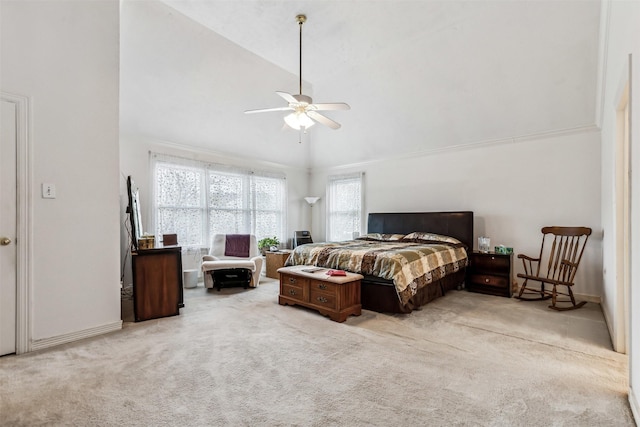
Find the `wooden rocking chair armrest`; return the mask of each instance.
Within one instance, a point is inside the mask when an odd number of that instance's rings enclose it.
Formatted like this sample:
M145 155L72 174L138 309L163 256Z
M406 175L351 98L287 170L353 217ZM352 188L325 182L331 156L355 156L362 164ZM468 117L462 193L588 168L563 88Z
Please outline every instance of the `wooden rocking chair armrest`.
M519 254L518 253L517 258L530 261L539 262L540 260L540 258L533 258L523 254Z
M524 273L519 273L518 272L517 277L531 280L538 281L546 281L546 278L540 277L533 275Z

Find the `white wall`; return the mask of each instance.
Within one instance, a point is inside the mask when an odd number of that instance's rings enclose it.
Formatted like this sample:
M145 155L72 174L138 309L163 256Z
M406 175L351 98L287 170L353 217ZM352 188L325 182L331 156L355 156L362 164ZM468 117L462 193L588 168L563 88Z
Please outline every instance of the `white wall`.
M640 106L640 2L604 1L603 6L603 30L601 35L603 51L603 87L601 99L602 160L602 222L605 233L603 244L603 259L604 265L603 308L613 337L623 325L618 324L616 313L619 309L616 285L615 230L615 213L617 208L615 199L616 111L620 101L620 96L628 71L628 55L633 54L633 72L631 80L632 93L631 104L632 188L631 241L631 301L623 301L622 304L630 304L630 345L628 350L630 374L630 401L636 420L640 417L637 394L640 387L640 352L638 348L640 341L640 316L635 308L640 307L640 259L640 217L640 158L637 151L640 146L640 133L638 129Z
M120 327L118 179L118 71L119 5L117 1L60 1L1 2L1 35L2 41L0 90L29 97L31 108L30 116L31 172L32 224L32 243L29 267L31 274L31 348L38 348ZM55 183L57 191L57 199L40 198L40 186L42 182Z
M126 180L127 176L131 175L140 191L142 214L143 230L152 234L154 229L151 220L151 176L149 152L168 154L191 159L256 169L273 172L285 172L287 183L287 226L286 235L287 241L283 241L283 246L291 247L291 239L295 230L308 229L308 207L304 199L307 194L309 179L308 170L304 168L297 168L256 160L249 157L245 158L240 156L232 157L218 153L212 150L205 151L201 148L190 147L187 144L160 140L136 135L121 135L120 162L120 214L122 223L127 219L125 211L128 203ZM130 284L130 258L127 259L128 237L122 228L121 235L121 254L122 262L126 262L125 268L126 276L125 285ZM196 261L197 255L190 252L183 254L183 268L199 268L199 262Z
M470 210L475 212L474 234L476 238L482 235L491 237L491 245L503 244L514 248L514 252L535 255L539 252L541 236L540 229L546 225L587 226L593 230L577 279L575 292L597 302L602 292L601 286L602 266L601 260L600 193L600 134L592 128L579 132L483 145L475 147L422 154L341 168L314 170L312 181L312 193L325 196L326 179L328 175L354 171L364 171L365 212L393 212ZM313 232L318 241L325 235L325 197L314 207ZM521 264L515 263L515 272L522 272Z

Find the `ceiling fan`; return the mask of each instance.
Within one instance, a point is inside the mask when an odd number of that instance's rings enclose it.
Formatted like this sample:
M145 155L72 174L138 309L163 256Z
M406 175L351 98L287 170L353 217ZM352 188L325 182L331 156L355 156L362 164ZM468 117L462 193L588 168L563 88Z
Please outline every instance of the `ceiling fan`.
M302 26L307 19L305 15L300 14L295 17L299 25L300 40L299 63L299 94L294 95L281 91L276 91L276 93L288 102L288 106L284 107L250 110L244 112L248 114L277 111L293 111L284 118L286 125L295 130L301 130L304 132L316 122L320 123L333 129L338 129L342 126L333 120L319 113L319 111L340 110L349 110L350 106L345 103L313 103L312 98L302 94Z

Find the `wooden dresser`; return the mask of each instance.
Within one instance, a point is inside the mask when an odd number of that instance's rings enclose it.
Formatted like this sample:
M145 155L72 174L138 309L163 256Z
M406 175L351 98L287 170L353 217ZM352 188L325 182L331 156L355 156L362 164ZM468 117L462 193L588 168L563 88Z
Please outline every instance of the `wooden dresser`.
M486 253L475 251L471 254L468 270L468 277L466 283L466 288L470 291L501 296L508 297L512 297L512 284L513 254L497 254L493 252Z
M303 272L311 266L294 266L281 268L278 271L280 275L280 284L279 305L299 305L313 309L337 322L344 322L349 315L361 315L361 295L360 282L363 276L359 274L349 273L345 276L326 276L327 269L323 269L313 272Z
M174 246L142 250L132 253L133 285L133 300L135 321L140 321L175 315L179 315L179 308L184 306L183 301L183 279L181 253L181 247Z

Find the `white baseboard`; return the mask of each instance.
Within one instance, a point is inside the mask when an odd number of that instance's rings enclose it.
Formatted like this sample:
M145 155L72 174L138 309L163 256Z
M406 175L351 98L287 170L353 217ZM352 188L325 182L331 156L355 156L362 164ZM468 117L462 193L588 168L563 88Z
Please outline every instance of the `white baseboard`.
M633 417L636 424L640 421L640 406L634 393L632 387L629 387L628 400L629 401Z
M92 337L115 331L123 329L122 328L123 321L121 320L115 322L83 330L57 336L32 341L30 351L39 350Z
M577 301L585 301L598 304L601 304L602 301L601 296L593 295L582 294L574 293L574 295Z

